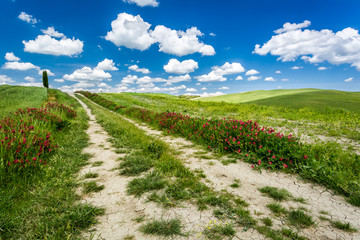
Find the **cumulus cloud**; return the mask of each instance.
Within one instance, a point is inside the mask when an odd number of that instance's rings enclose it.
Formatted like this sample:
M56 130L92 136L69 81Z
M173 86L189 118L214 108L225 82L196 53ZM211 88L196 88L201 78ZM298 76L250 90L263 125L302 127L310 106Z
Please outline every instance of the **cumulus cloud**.
M298 24L285 23L283 28L275 31L276 35L272 36L270 40L262 45L257 44L255 47L254 53L261 55L266 55L269 53L275 56L279 56L277 60L286 61L294 61L299 58L307 62L314 64L326 61L332 64L338 65L341 64L349 64L360 72L360 36L358 30L349 27L337 32L328 29L318 30L301 29L310 25L310 21L305 21L304 23Z
M223 92L219 92L211 93L204 92L203 94L200 94L200 97L208 97L217 96L224 95L224 93Z
M228 90L230 88L228 87L222 86L224 87L220 87L219 90Z
M23 13L22 11L18 17L19 19L28 23L34 24L38 23L38 20L31 15L28 14L24 12Z
M284 32L288 32L293 31L300 29L305 28L309 26L310 26L311 22L307 20L303 21L305 22L299 24L293 23L293 24L288 22L283 25L283 28L281 28L277 30L273 31L275 32L273 33L280 34Z
M243 77L242 76L238 76L238 78L237 76L235 80L243 80Z
M252 69L248 71L245 73L246 76L251 75L255 75L260 73L256 70L254 69Z
M120 13L116 19L111 24L112 30L107 33L105 39L112 42L119 47L123 46L132 49L137 49L143 51L149 48L152 44L157 43L159 44L159 51L173 55L182 56L198 52L204 55L214 55L215 51L213 47L205 44L199 40L199 36L203 36L203 33L195 27L182 31L173 30L162 25L156 26L154 30L150 29L151 25L143 20L139 15L135 16L127 13Z
M155 0L122 0L125 2L138 5L138 6L142 7L149 6L156 7L160 4Z
M24 78L26 81L31 82L35 82L35 78L28 76Z
M32 86L39 87L43 87L43 83L41 82L27 82L25 83L20 83L17 85L24 86Z
M103 70L93 69L89 67L83 67L83 68L75 70L72 74L65 74L63 77L63 79L70 81L87 82L94 82L106 80L110 80L112 76L108 73Z
M57 82L61 83L66 82L62 79L54 79L55 82Z
M323 71L323 70L327 70L329 68L325 67L318 67L318 70Z
M197 92L198 90L194 88L188 88L184 91L189 92Z
M117 71L118 69L119 68L115 67L115 63L113 62L114 61L106 58L101 62L99 62L97 66L95 68L96 70L113 71Z
M173 30L162 25L158 25L151 34L155 41L159 43L159 51L170 54L181 56L192 54L197 52L203 55L214 55L215 51L213 47L205 44L199 40L198 36L202 36L204 34L195 27L190 28L185 31L179 31Z
M251 76L246 79L249 81L253 81L261 79L261 76Z
M298 66L294 66L290 69L294 70L298 70L304 68L299 66Z
M211 33L208 35L215 37L217 35L215 33Z
M266 81L277 81L272 77L267 77L263 80Z
M186 75L174 76L170 76L168 79L166 84L168 85L172 85L173 83L177 83L191 80L191 78L189 74L184 74Z
M353 77L352 77L345 79L344 82L352 82L353 81Z
M151 24L144 22L140 15L134 16L130 14L124 13L119 13L116 20L112 21L111 26L113 30L109 31L105 37L105 39L113 43L119 47L124 46L131 49L137 49L142 51L148 49L155 41L150 35L149 31L148 31L151 26Z
M281 71L277 70L279 71L274 72L277 74L281 74Z
M37 69L37 70L41 69L37 66L36 66L29 62L6 62L3 66L2 68L5 69L17 70L24 71L32 69Z
M228 80L224 77L224 75L228 75L237 74L245 71L245 70L240 63L231 63L227 62L224 65L220 66L216 66L212 67L212 71L208 74L203 75L195 77L196 78L197 78L199 82L210 82L220 81L224 81Z
M195 71L195 69L198 69L198 63L195 61L191 59L187 60L185 60L181 62L176 59L170 59L167 65L164 65L164 69L167 73L182 74L190 73Z
M207 90L207 89L208 88L205 87L201 88L202 91Z
M130 71L131 70L136 72L140 72L144 74L148 74L150 73L149 69L143 68L139 68L138 65L132 65L128 67Z
M5 59L8 61L14 62L13 61L17 62L20 61L20 58L16 57L13 52L7 52L5 55Z
M10 83L14 83L15 81L11 79L11 78L6 75L0 75L0 85L8 84Z
M54 29L54 27L48 27L48 29L43 29L40 31L44 32L42 33L51 37L60 38L65 38L65 35L64 34L59 32Z
M24 47L24 51L26 52L43 54L59 56L61 55L70 56L75 56L79 54L83 51L83 47L84 45L82 41L78 39L73 38L73 39L66 38L66 36L62 34L64 36L59 40L54 37L50 35L45 34L37 36L35 40L23 41ZM47 29L46 32L53 35L59 35L62 33L54 32L49 32Z
M50 76L55 76L55 74L48 69L41 69L43 70L39 70L38 73L41 77L43 75L43 71L47 71L47 75Z
M121 83L126 84L134 84L137 79L138 81L138 77L135 75L128 75L122 79L121 82Z
M288 79L281 79L281 81L282 81L286 82L290 80Z

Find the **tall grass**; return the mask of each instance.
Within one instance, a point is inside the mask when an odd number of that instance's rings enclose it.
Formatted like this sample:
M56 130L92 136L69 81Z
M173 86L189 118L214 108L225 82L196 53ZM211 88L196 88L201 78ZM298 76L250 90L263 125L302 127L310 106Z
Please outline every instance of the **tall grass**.
M86 113L76 101L65 94L55 90L49 90L49 94L53 96L58 100L67 105L72 105L78 115L75 119L71 119L71 124L61 131L53 131L54 142L59 146L48 159L48 164L42 168L29 174L19 174L14 177L10 177L1 172L0 191L0 239L77 239L81 229L84 229L96 222L95 216L102 213L102 209L96 208L86 204L79 203L79 197L75 193L75 189L78 185L75 174L86 162L89 156L82 154L82 149L88 145L88 138L85 131L88 126ZM18 104L12 105L11 100L27 92L26 101L26 106L33 107L38 107L47 100L38 96L39 92L36 89L14 88L12 94L7 94L7 100L9 104L6 111L15 111L20 106L24 107L25 105ZM34 102L31 101L33 93ZM19 95L15 90L20 90ZM43 103L39 100L43 99Z

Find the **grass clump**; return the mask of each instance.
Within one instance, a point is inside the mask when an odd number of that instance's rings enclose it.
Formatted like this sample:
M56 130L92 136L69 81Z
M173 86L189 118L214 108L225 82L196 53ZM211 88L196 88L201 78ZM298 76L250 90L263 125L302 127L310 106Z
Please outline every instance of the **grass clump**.
M221 222L223 221L217 222L215 219L214 221L210 221L208 225L206 227L202 234L208 239L213 240L221 240L226 238L227 237L228 239L232 239L236 232L234 229L233 224L225 223ZM201 233L197 236L200 237Z
M330 221L331 225L335 227L344 231L351 232L355 232L358 230L354 228L353 228L350 223L344 223L340 221Z
M171 219L173 220L155 220L147 223L141 226L140 229L144 234L153 235L155 235L169 237L176 235L184 235L181 231L182 226L180 220L176 219Z
M300 210L293 210L289 212L288 217L289 222L293 225L299 228L306 228L311 226L314 225L315 222L313 220L311 216L307 215L304 211Z
M265 205L276 215L286 214L287 212L287 210L278 203L272 203Z
M101 166L104 162L102 161L96 161L94 162L93 162L92 166L95 167Z
M120 165L120 174L130 176L138 175L143 172L148 171L153 165L152 160L150 157L139 151L137 151L125 156L123 161Z
M268 217L264 217L266 218L262 218L261 220L264 224L265 226L269 226L269 227L273 225L272 219Z
M285 189L279 189L275 187L266 186L266 187L261 188L257 189L262 193L266 194L267 195L275 200L279 201L288 200L290 196L291 197L293 196Z
M84 182L83 185L83 192L86 194L92 192L98 192L104 189L106 187L103 185L98 185L96 181L91 181L87 182Z
M96 178L100 175L97 173L95 173L89 172L85 174L84 177L85 178Z
M151 173L142 178L138 178L134 179L128 184L127 188L127 192L136 196L141 196L143 193L148 192L152 190L158 190L164 188L166 182L163 178L159 173L155 171Z

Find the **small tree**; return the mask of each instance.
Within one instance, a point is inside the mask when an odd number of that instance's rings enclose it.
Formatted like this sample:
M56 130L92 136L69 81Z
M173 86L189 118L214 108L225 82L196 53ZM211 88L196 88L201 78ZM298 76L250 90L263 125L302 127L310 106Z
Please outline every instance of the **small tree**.
M47 88L49 88L48 81L47 71L45 69L43 72L43 86Z

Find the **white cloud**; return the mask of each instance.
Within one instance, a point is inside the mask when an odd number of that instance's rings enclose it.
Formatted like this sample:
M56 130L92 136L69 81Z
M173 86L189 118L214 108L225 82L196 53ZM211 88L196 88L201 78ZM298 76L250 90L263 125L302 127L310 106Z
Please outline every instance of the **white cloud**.
M353 81L353 77L352 77L345 79L344 82L352 82Z
M251 76L246 79L249 81L253 81L261 79L261 76Z
M267 77L263 80L266 81L277 81L272 77Z
M200 94L200 97L208 97L217 96L224 95L224 93L223 92L209 93L205 92L202 94Z
M277 74L281 74L281 71L277 70L279 71L274 72Z
M102 69L100 68L105 67L105 68L111 66L108 64L104 64L104 61L98 64L94 69L91 68L86 66L80 69L75 70L72 74L65 74L62 78L69 81L73 81L87 83L94 83L92 82L98 83L104 80L108 80L110 81L112 76L111 74L106 72Z
M6 75L0 75L0 85L8 84L10 83L14 83L15 81L11 79L11 78Z
M228 87L222 86L224 87L220 87L219 90L228 90L230 88Z
M237 76L235 80L243 80L243 77L242 76L238 76L238 78Z
M61 83L66 82L62 79L54 79L55 82L57 82Z
M101 83L97 85L97 87L102 88L111 88L109 85L103 82L101 82Z
M16 57L13 52L9 52L5 54L5 59L8 61L12 61L10 62L14 61L16 62L20 61L20 58Z
M28 82L26 83L20 83L17 85L24 86L32 86L39 87L43 87L43 83L41 82Z
M126 84L134 84L137 79L138 81L138 77L135 75L128 75L122 79L121 82L121 83Z
M327 70L329 68L325 67L319 67L318 70L323 71L323 70Z
M332 30L324 29L319 31L306 29L303 30L300 28L307 27L311 22L305 22L301 24L289 25L275 32L278 34L273 36L270 40L261 46L258 44L255 46L254 53L261 55L266 55L269 53L272 55L279 56L278 60L284 61L294 61L298 58L314 64L326 61L332 64L338 65L347 63L348 64L360 71L360 36L358 30L349 27L337 32L333 32Z
M147 49L156 41L150 36L149 29L151 25L143 20L140 15L134 16L130 14L124 13L119 13L116 20L112 21L111 25L113 29L105 35L105 39L114 43L117 47L124 46L131 49L137 49L142 51Z
M182 74L190 73L195 71L195 69L198 69L198 63L195 61L191 59L180 62L176 59L170 59L167 65L164 65L164 69L167 73Z
M42 33L51 37L60 38L65 38L65 35L64 34L59 32L54 29L54 27L48 27L48 29L43 29L40 31L44 32Z
M159 51L170 54L181 56L192 54L197 52L203 55L214 55L215 51L213 47L205 44L200 41L198 37L203 35L203 33L195 27L190 28L185 31L179 31L173 30L162 25L158 25L151 34L155 41L159 43Z
M201 88L202 91L207 90L207 89L208 88L205 87Z
M290 80L288 79L281 79L281 81L282 81L286 82Z
M224 81L228 80L224 77L224 75L228 75L237 74L245 71L245 70L240 63L232 63L226 62L225 64L219 67L220 66L216 66L212 67L212 71L208 74L203 75L195 77L196 78L197 78L199 82L209 82L220 81Z
M50 76L55 76L54 72L53 74L49 69L41 69L43 70L39 70L38 73L41 77L43 75L43 71L47 71L47 75Z
M28 23L34 24L38 23L38 20L31 15L28 14L24 12L23 13L22 11L18 17L19 19Z
M111 71L115 71L119 69L116 66L115 68L115 63L112 61L114 60L110 60L106 58L101 62L99 62L97 66L94 68L97 70Z
M306 19L303 23L297 24L294 23L292 24L288 22L283 25L283 28L273 31L275 32L273 33L280 34L284 32L288 32L293 31L310 26L311 22L307 20Z
M211 33L208 35L215 37L217 35L215 33Z
M148 6L156 7L160 4L155 0L122 0L125 2L135 4L141 7Z
M24 47L24 51L26 52L43 54L59 56L61 55L70 56L75 56L79 54L83 51L83 46L84 46L83 42L78 39L69 39L65 37L59 40L56 39L48 35L38 35L35 40L23 41Z
M35 78L28 76L24 78L26 81L31 82L35 82Z
M251 75L255 75L260 73L256 70L254 69L252 69L248 71L245 73L246 76Z
M194 88L188 88L184 91L189 92L197 92L198 90Z
M144 74L148 74L150 73L149 69L143 68L139 68L138 65L132 65L128 67L129 69L130 70L143 73Z
M198 82L198 83L195 84L198 86L200 86L202 84Z
M6 62L3 66L2 68L4 69L8 69L24 71L32 69L37 69L37 70L41 69L37 66L36 66L29 62Z
M186 75L174 76L170 76L168 79L166 84L168 85L172 85L171 84L180 82L187 81L191 80L191 78L189 74L184 74Z

